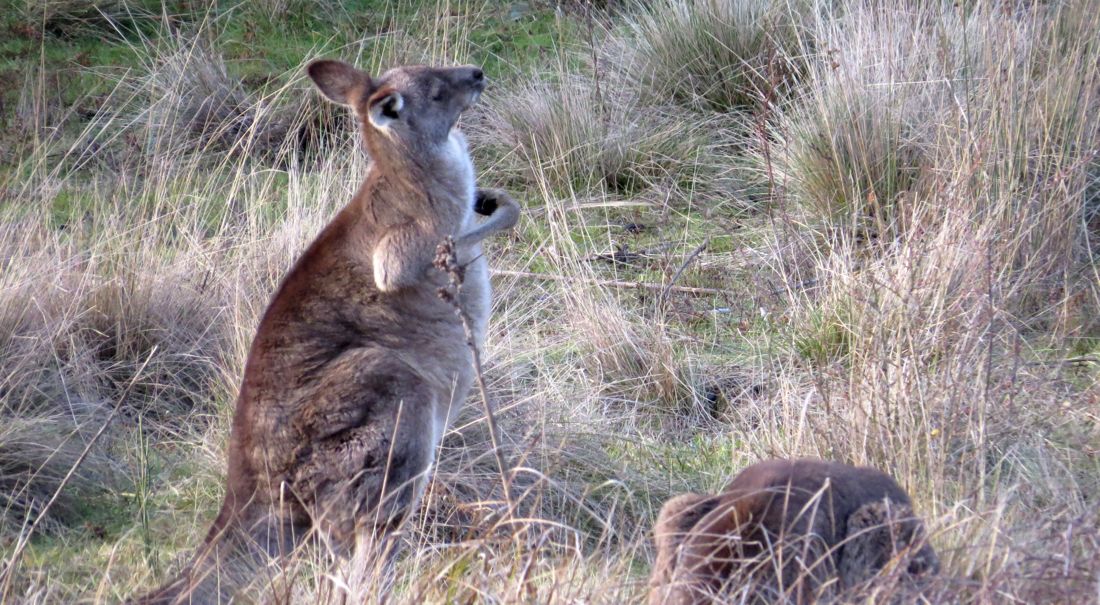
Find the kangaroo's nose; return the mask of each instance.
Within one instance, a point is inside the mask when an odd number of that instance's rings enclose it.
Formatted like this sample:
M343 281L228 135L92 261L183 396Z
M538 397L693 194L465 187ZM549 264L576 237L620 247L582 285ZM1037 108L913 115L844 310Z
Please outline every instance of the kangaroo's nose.
M478 68L474 68L472 72L472 79L476 82L480 82L484 81L484 72Z

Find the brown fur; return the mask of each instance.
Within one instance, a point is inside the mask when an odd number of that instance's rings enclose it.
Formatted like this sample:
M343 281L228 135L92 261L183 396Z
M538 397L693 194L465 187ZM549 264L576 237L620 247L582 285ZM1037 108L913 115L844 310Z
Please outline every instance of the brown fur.
M650 580L649 605L682 605L717 602L734 595L764 602L781 601L810 602L828 594L857 587L895 560L908 559L907 573L917 576L938 571L938 560L931 546L925 543L923 525L913 517L909 497L891 477L877 470L818 460L769 460L747 467L718 495L687 494L676 497L663 506L655 528L657 558Z
M370 173L351 202L327 225L289 271L264 314L249 352L232 428L226 494L220 514L188 570L142 603L217 602L230 599L267 558L287 555L313 531L338 552L349 553L358 539L385 533L400 523L418 502L442 434L462 404L473 379L470 354L462 326L452 307L436 295L446 277L430 266L437 246L447 237L455 237L459 261L466 264L462 304L471 318L480 347L489 309L488 275L479 240L515 225L519 206L502 191L475 191L472 170L462 137L454 127L460 113L475 101L485 82L476 68L399 67L376 79L346 64L321 60L308 66L311 77L326 97L355 109L372 162ZM478 226L472 218L475 196L492 214Z

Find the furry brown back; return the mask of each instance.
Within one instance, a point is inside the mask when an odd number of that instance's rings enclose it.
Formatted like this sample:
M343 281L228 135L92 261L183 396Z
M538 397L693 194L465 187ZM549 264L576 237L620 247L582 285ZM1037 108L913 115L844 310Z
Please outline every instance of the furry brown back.
M909 572L918 575L938 570L938 561L932 548L924 542L923 524L913 517L909 497L891 477L877 470L822 460L767 460L744 469L720 494L708 496L687 493L664 504L655 527L657 558L650 582L649 605L682 605L717 602L733 594L759 602L812 602L825 593L851 589L873 576L890 561L902 554L908 560Z

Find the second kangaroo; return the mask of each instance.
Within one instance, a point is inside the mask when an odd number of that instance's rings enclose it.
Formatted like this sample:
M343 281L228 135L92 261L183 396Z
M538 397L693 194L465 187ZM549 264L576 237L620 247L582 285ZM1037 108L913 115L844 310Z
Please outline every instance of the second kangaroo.
M318 61L309 65L308 74L326 98L354 109L372 164L356 196L323 230L287 274L263 316L248 357L234 417L228 455L227 489L222 509L190 566L176 579L144 599L143 603L212 602L232 598L261 558L288 553L312 530L340 549L350 551L358 537L384 533L399 524L420 499L442 435L461 407L474 377L463 327L452 306L436 296L447 277L431 266L437 245L453 236L459 263L465 265L461 304L472 321L477 346L482 346L490 305L489 273L478 242L487 236L514 227L520 211L516 202L500 191L476 189L474 171L463 136L455 127L460 114L474 103L486 85L483 72L475 67L433 68L418 66L392 69L377 78L339 61ZM479 212L491 215L479 223L474 218L475 203Z

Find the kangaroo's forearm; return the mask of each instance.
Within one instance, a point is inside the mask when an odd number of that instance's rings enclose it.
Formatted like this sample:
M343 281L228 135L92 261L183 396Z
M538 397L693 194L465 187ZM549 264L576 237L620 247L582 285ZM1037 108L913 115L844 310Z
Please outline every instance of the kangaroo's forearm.
M456 247L463 247L473 245L493 234L513 228L518 221L520 210L518 203L510 196L502 191L493 189L483 190L479 189L477 193L477 201L476 210L480 213L489 212L489 218L472 229L455 238Z

